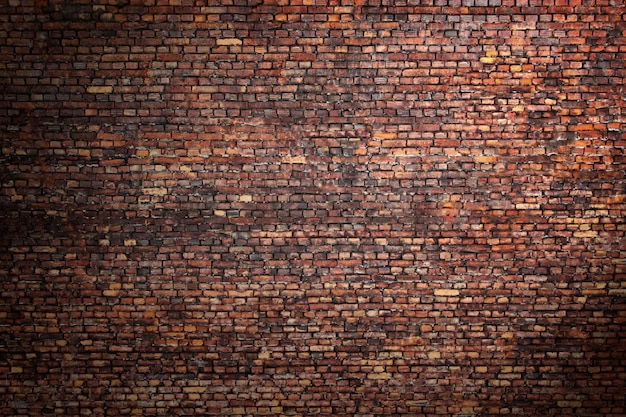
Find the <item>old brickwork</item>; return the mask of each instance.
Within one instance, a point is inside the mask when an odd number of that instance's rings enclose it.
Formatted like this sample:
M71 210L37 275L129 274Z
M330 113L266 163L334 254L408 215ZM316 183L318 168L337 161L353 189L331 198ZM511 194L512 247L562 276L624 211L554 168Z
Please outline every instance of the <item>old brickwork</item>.
M75 1L4 0L0 9L0 292L0 415L120 416L125 415L322 416L626 416L626 68L626 9L621 0L236 0L203 2L183 0Z

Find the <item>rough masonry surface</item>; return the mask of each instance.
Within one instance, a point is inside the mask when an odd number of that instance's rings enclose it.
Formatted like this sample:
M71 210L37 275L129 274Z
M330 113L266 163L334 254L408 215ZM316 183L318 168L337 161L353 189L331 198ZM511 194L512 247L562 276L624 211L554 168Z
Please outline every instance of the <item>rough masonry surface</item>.
M157 0L6 0L0 6L0 412L4 416L192 416L622 416L626 415L626 68L626 8L621 0L232 0L219 1Z

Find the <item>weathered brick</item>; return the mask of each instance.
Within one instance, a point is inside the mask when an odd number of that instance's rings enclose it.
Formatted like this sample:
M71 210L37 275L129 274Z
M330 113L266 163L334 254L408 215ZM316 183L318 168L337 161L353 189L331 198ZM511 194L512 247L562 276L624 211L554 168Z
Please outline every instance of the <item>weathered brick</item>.
M241 39L233 38L222 38L216 40L216 44L219 45L224 46L224 45L228 46L241 45L244 43Z
M624 5L606 0L496 0L229 2L208 6L172 0L144 7L126 2L9 2L1 10L0 169L0 415L418 415L495 416L504 415L624 415L625 210Z
M87 88L87 92L90 93L95 94L110 93L114 90L112 86L90 86Z

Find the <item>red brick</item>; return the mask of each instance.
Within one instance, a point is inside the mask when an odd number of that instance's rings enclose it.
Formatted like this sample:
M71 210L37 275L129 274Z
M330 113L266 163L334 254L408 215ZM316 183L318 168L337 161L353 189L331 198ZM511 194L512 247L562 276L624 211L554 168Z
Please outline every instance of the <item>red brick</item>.
M624 415L625 206L624 109L624 6L601 0L438 0L408 3L375 1L227 2L209 7L174 1L143 7L137 2L9 2L2 10L0 121L0 247L1 415L423 415Z

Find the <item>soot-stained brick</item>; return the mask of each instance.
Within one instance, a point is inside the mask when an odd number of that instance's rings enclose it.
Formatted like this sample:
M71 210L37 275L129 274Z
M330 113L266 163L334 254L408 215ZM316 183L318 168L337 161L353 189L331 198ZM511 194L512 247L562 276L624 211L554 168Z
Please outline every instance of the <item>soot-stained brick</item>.
M611 1L544 0L330 1L242 1L211 4L189 1L34 2L9 0L0 10L0 373L0 415L21 415L273 415L495 416L499 415L624 416L626 257L625 240L624 7Z

